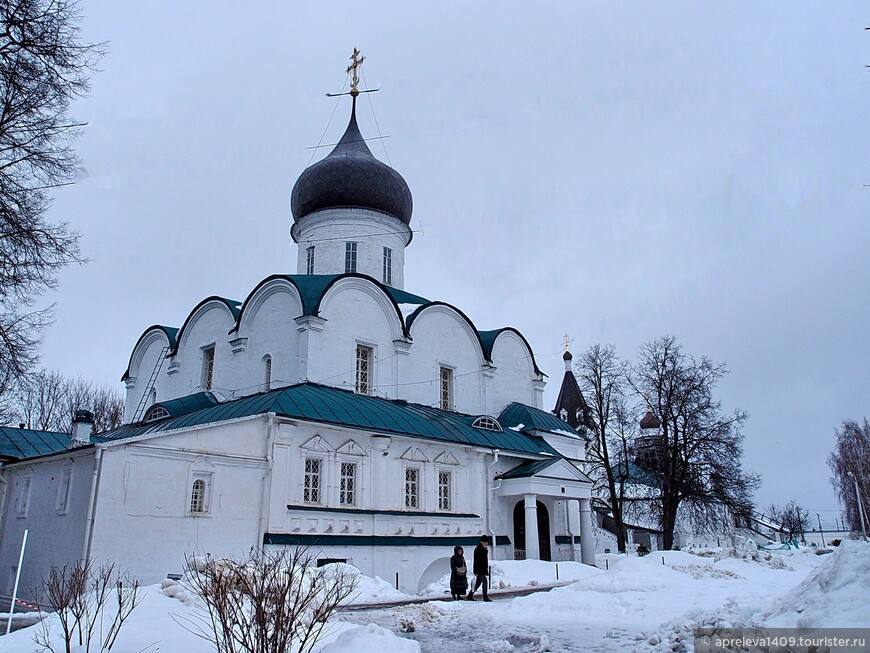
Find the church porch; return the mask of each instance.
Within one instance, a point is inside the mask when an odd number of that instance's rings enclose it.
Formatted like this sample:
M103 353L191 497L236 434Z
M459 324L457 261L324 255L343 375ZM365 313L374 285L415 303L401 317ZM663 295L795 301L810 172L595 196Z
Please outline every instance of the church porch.
M510 515L511 523L506 525L506 531L513 533L514 558L550 560L557 559L554 547L558 544L568 544L567 558L591 565L595 565L595 544L592 526L591 503L591 480L576 467L564 458L527 462L499 476L496 480L494 495L504 514ZM579 536L580 551L575 547Z

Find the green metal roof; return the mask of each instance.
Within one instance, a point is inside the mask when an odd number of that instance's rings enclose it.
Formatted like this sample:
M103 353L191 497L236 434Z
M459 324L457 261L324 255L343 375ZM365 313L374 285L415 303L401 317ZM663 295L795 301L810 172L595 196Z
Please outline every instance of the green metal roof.
M444 411L423 405L357 394L350 391L311 383L303 383L193 411L189 413L146 424L128 424L111 431L100 434L101 439L111 441L214 423L272 412L280 416L361 429L365 431L409 436L529 454L558 455L557 451L539 437L513 431L496 432L471 427L476 416Z
M295 286L300 295L304 315L318 315L322 299L333 283L344 278L361 278L373 283L383 291L397 304L427 304L429 300L405 291L385 285L370 277L356 273L348 273L335 275L300 275L278 274L268 277L259 283L249 295L242 306L240 313L243 313L250 299L261 286L276 279L285 279ZM235 328L238 329L238 321Z
M505 332L509 331L514 333L524 342L530 353L533 366L536 373L540 374L542 373L538 367L531 347L523 335L516 329L512 327L504 327L499 329L487 331L479 331L477 332L481 342L486 360L492 361L492 351L498 336Z
M546 469L557 462L560 458L555 458L526 462L500 475L500 478L505 479L531 477Z
M200 392L194 394L155 404L148 410L150 411L156 406L162 407L170 416L175 417L179 416L204 408L210 407L219 403L211 392Z
M504 429L517 428L523 432L534 431L542 431L560 434L569 434L579 437L583 437L567 423L554 415L545 411L518 403L513 401L499 415L498 420Z
M7 458L21 459L44 455L66 450L69 444L71 435L67 433L54 432L8 427L0 427L0 456Z

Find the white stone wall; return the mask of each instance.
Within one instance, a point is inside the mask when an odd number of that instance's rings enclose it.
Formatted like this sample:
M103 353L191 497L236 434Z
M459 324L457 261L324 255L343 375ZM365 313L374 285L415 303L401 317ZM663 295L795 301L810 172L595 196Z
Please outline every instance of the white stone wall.
M333 284L322 299L320 317L325 320L321 331L313 331L309 334L307 380L352 390L355 383L355 358L357 345L364 345L374 349L373 394L380 396L395 397L395 360L394 341L402 338L401 322L395 306L383 292L373 284L363 279L350 277L339 280Z
M533 383L537 376L534 369L533 355L522 339L513 331L505 330L498 335L493 346L492 357L495 368L488 390L487 402L490 407L489 412L496 414L510 403L515 401L537 408L542 408L542 397L543 385Z
M4 466L2 474L6 490L0 520L0 595L11 597L24 530L28 529L28 539L19 587L19 598L30 601L40 598L33 593L52 566L60 567L73 563L81 557L87 525L87 514L94 469L94 448L86 448L35 460L29 463L15 463ZM25 510L23 500L28 478L29 482ZM62 491L69 485L68 494Z
M317 557L346 559L368 575L379 576L394 584L397 572L402 591L417 592L426 577L425 570L432 565L431 575L439 569L438 561L449 557L455 544L479 538L486 530L486 457L470 447L415 438L374 436L349 429L307 424L282 423L276 434L268 532L277 535L301 536L314 541L312 551ZM316 505L304 503L303 491L305 458L321 459L323 473L322 502ZM340 465L342 461L357 462L358 495L355 506L342 506L339 502ZM428 538L425 545L335 545L330 538L335 536ZM404 507L404 475L406 466L420 471L420 504L415 510ZM452 473L451 510L440 511L438 501L438 472L444 470ZM437 577L450 570L447 563Z
M297 274L307 274L307 248L313 245L315 249L315 259L314 274L342 274L346 272L345 261L345 242L357 242L357 265L356 272L370 276L385 284L383 275L384 247L392 249L392 281L388 285L400 289L404 289L404 250L411 239L411 229L398 219L372 210L343 208L323 210L307 216L293 226L291 233L298 245Z
M454 400L454 409L460 412L479 414L486 411L482 400L484 379L483 375L485 362L477 335L472 326L453 308L443 305L433 305L422 310L411 325L410 334L414 343L411 348L407 368L406 385L402 386L403 398L422 404L440 406L440 367L444 366L453 370Z
M271 388L294 384L300 381L299 334L295 320L303 311L298 291L287 279L276 278L262 285L249 297L237 332L228 335L231 343L231 360L219 363L224 370L225 378L233 378L232 385L240 389L239 394L244 395L265 391L265 357L270 356L272 361Z
M98 562L113 562L146 584L157 582L169 573L180 573L186 555L208 552L218 555L242 556L261 541L261 525L265 472L268 466L266 451L268 424L264 416L111 447L104 449L95 524L90 549L90 556ZM197 516L190 512L191 487L196 477L207 479L208 512Z
M440 366L452 368L454 377L454 409L464 413L497 415L512 400L540 408L543 379L535 373L532 354L522 339L510 329L502 332L494 343L491 365L486 360L473 325L452 306L434 303L420 310L410 328L410 339L404 335L401 316L395 304L378 286L365 278L347 277L333 282L322 298L318 317L304 315L298 291L288 279L277 277L262 283L247 300L237 331L229 308L220 300L209 300L196 308L179 334L178 353L163 362L155 387L158 402L202 391L203 348L215 346L215 362L212 391L222 400L254 394L265 390L265 356L272 358L272 388L308 381L349 389L355 388L355 349L359 343L375 350L372 394L440 407ZM161 351L169 343L161 329L154 329L141 339L133 352L127 384L126 422L131 420Z
M124 419L125 423L132 421L147 384L164 348L170 344L166 335L161 329L152 329L142 337L135 347L130 362L129 375L126 380L125 414ZM156 388L158 395L158 400L173 398L167 387L166 370L162 369L157 381ZM149 397L146 401L146 410L153 402L153 398ZM163 367L168 366L168 362L164 360Z

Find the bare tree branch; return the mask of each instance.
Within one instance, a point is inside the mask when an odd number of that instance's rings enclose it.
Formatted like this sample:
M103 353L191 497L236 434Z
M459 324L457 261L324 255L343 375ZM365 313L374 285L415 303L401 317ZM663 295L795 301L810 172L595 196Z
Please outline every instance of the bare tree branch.
M51 223L45 218L51 203L49 190L72 182L79 162L70 145L84 125L70 118L68 112L71 100L87 94L89 80L106 48L105 44L88 44L80 41L78 8L75 0L0 0L0 374L21 379L37 361L40 333L51 319L51 309L34 310L33 306L43 292L56 286L58 271L70 263L82 262L78 245L79 236L65 222Z

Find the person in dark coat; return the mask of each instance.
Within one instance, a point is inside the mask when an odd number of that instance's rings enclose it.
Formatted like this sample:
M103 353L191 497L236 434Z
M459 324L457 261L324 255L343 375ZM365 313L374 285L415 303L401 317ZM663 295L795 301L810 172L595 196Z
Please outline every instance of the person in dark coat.
M461 599L464 595L468 588L466 562L464 558L464 549L460 546L454 547L454 554L450 560L451 575L450 578L450 587L452 598L455 600Z
M487 581L488 573L488 550L490 539L488 535L483 535L480 540L480 543L475 547L473 555L473 573L475 577L474 583L467 597L468 600L474 601L474 593L478 587L483 587L483 599L486 603L492 600L488 597L488 585Z

